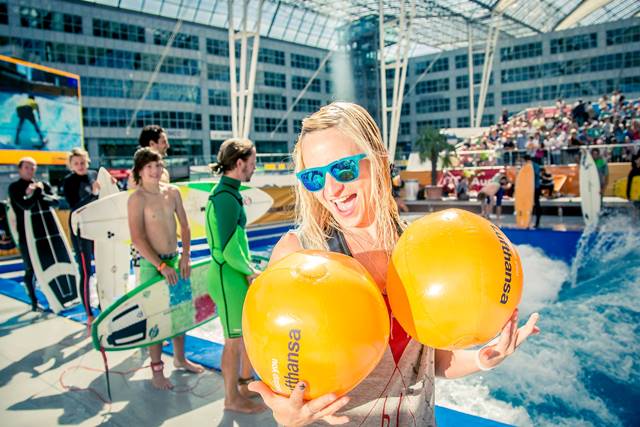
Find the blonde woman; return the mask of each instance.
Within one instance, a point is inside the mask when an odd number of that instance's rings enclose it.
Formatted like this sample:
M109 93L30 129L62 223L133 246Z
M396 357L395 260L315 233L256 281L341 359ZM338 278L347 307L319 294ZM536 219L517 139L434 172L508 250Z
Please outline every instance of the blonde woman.
M296 188L298 230L284 235L273 250L272 263L293 252L308 248L338 251L354 257L366 267L381 288L385 288L386 272L391 252L405 225L400 219L392 194L389 161L379 130L369 114L357 104L337 102L324 107L303 121L302 129L294 153L295 168L299 182ZM302 398L306 384L301 380L288 399L275 394L262 382L251 383L250 389L259 393L272 410L276 421L286 426L301 426L323 421L328 423L373 426L434 426L434 375L450 378L460 377L495 367L514 351L530 334L539 332L536 327L537 315L533 315L524 327L517 329L517 311L504 327L497 343L483 348L481 352L433 350L411 339L390 314L392 330L389 346L381 362L367 378L346 396L338 397L331 394L306 402Z
M74 148L68 154L67 165L71 172L64 178L62 186L64 195L72 212L96 199L99 192L100 186L97 180L97 172L88 169L90 159L87 151L81 148ZM71 239L80 275L80 289L81 299L88 319L87 325L91 324L93 317L90 305L90 296L89 281L91 274L91 262L93 258L93 241L72 233Z

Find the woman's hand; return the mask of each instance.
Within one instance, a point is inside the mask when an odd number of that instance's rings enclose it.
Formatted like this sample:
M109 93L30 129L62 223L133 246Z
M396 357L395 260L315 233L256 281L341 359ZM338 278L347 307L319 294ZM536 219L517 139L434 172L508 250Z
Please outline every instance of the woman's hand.
M267 406L273 411L273 416L278 423L288 427L292 427L303 426L319 420L323 420L331 425L345 424L349 421L348 417L333 415L350 401L348 396L343 396L339 398L334 394L327 394L304 403L303 397L306 386L304 382L299 382L292 392L289 398L281 396L275 393L264 383L260 381L256 381L249 384L249 390L259 393Z
M530 335L539 333L540 329L535 325L539 318L539 313L533 313L523 327L518 328L518 309L516 309L504 327L496 343L485 346L479 350L478 359L481 366L487 369L491 369L499 364L507 357L513 353L517 347L523 343Z

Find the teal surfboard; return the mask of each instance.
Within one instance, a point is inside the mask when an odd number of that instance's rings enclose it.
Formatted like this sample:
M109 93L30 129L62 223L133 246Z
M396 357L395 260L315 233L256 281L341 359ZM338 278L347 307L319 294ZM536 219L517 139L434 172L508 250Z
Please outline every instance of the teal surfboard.
M99 350L112 351L139 348L160 343L169 338L182 334L211 320L217 315L216 307L209 294L207 280L210 258L192 264L191 275L188 280L181 280L175 285L169 286L162 277L145 282L118 299L97 317L92 326L92 339L94 347Z

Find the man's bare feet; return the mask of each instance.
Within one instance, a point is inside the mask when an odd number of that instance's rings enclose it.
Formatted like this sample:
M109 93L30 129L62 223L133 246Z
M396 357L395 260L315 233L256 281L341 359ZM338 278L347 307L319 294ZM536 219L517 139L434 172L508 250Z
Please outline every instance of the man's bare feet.
M163 371L164 364L161 360L160 362L151 362L152 376L152 384L154 388L161 390L169 390L173 388L173 385L168 378L165 377Z
M242 396L238 395L237 398L231 399L225 397L224 406L225 410L249 414L254 414L262 412L268 408L261 402L255 402Z
M188 361L187 359L179 360L174 358L174 367L177 369L182 369L187 371L193 373L199 374L204 372L204 368L201 366Z

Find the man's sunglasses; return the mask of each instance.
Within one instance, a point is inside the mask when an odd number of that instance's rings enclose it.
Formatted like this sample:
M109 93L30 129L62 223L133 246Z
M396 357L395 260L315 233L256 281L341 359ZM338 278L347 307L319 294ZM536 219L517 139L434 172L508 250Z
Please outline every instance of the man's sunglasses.
M342 158L328 164L328 165L321 167L304 169L296 174L297 177L303 185L308 191L314 192L322 190L325 185L327 171L337 182L346 183L358 179L359 175L359 162L367 156L365 153L355 155Z

